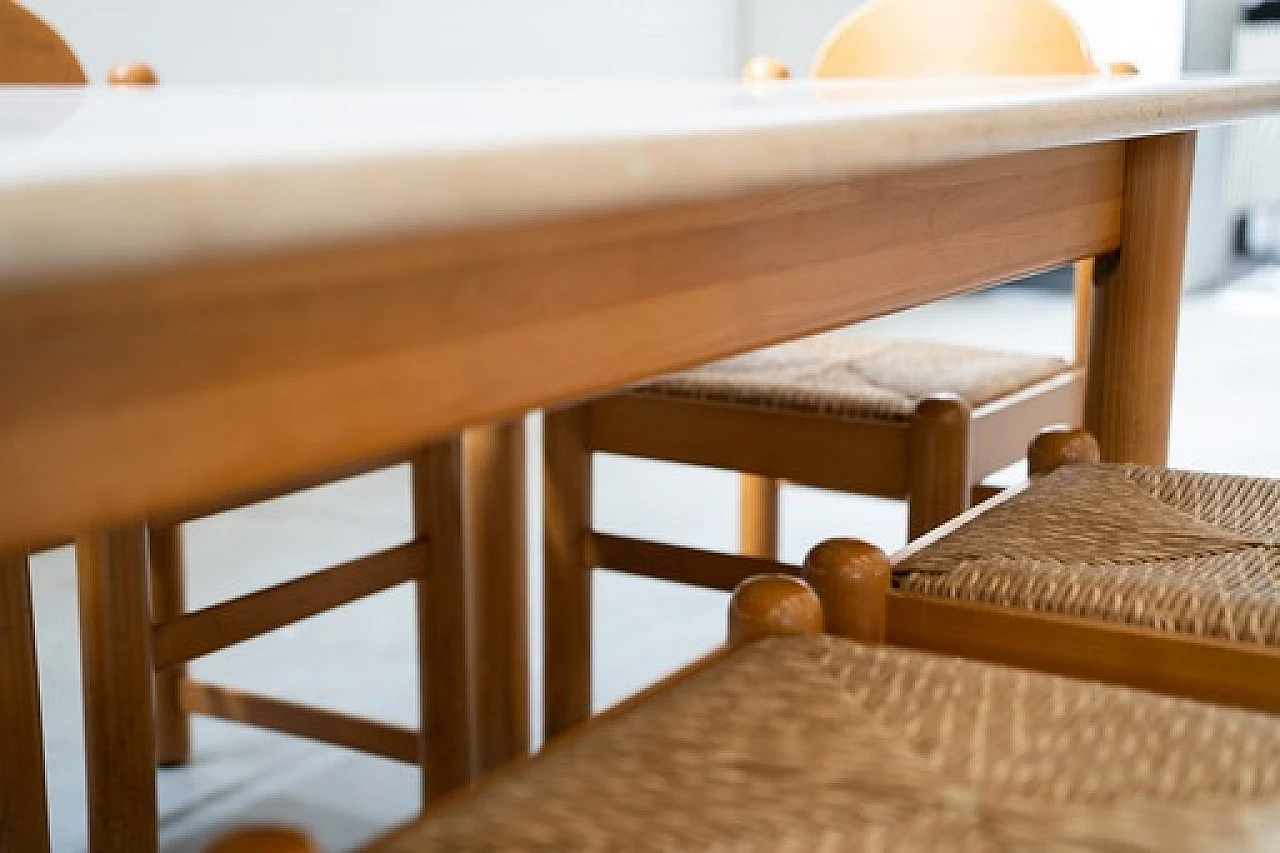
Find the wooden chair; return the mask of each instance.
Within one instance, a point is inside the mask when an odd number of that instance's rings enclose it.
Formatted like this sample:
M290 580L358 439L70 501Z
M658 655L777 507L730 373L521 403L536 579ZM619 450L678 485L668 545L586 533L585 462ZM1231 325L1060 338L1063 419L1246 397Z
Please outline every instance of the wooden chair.
M468 662L464 478L470 485L472 500L485 500L481 478L464 458L466 434L411 453L404 459L378 460L127 527L82 533L76 537L84 681L90 844L92 851L154 851L158 845L154 767L184 764L190 757L189 715L199 713L281 731L423 766L425 799L467 783L478 768ZM188 521L404 461L412 466L415 533L411 542L195 612L185 611L181 526ZM416 730L189 680L184 666L189 661L405 582L418 584L419 655L423 726ZM0 753L0 851L48 851L49 840L31 602L26 554L0 559ZM83 86L87 79L72 50L48 24L8 0L0 0L0 82ZM150 86L158 81L152 68L138 63L113 66L107 80L118 86Z
M1083 430L1053 430L1038 436L1028 455L1033 482L1009 490L933 532L890 559L862 542L822 546L857 551L862 562L846 589L849 609L877 616L850 634L867 640L948 653L1280 714L1280 555L1273 532L1280 527L1280 481L1098 463L1098 444Z
M973 492L982 499L995 491L979 485L984 477L1020 459L1028 440L1046 424L1081 422L1084 368L1055 359L911 342L871 342L845 336L826 336L777 347L670 376L630 391L546 414L545 489L546 722L553 735L585 720L590 714L590 577L595 567L727 590L777 555L779 481L907 500L912 540L967 509ZM1099 73L1074 23L1048 0L972 0L951 4L925 0L879 0L862 8L834 30L814 60L815 77L967 76L1013 74L1093 75ZM591 457L595 451L709 466L741 472L740 551L745 560L708 555L623 537L602 535L591 531ZM1077 267L1077 362L1085 355L1092 267L1086 260ZM747 66L748 79L787 77L790 72L776 60L758 59Z
M789 576L764 576L743 583L730 604L729 645L547 747L541 755L487 777L473 792L453 798L423 818L374 842L366 853L424 853L467 850L621 849L704 850L988 849L1267 850L1274 844L1274 810L1280 802L1280 719L1106 685L848 640L840 634L848 583L864 565L859 554L832 547L816 555L824 564L807 567L817 585ZM291 853L309 850L304 839L280 830L233 836L209 853Z

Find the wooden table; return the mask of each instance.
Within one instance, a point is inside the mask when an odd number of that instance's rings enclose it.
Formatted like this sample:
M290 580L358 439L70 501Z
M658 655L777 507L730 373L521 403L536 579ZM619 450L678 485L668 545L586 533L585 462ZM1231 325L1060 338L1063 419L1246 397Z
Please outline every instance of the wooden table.
M840 326L1088 256L1099 256L1086 417L1110 460L1164 461L1195 127L1280 110L1280 80L1014 80L952 85L792 83L748 89L733 84L532 86L426 90L9 90L0 95L0 551L17 553L76 534L108 566L110 549L133 546L117 532L156 514L412 448L470 425L510 422L524 413L737 352ZM117 792L90 806L94 850L148 851L156 840L120 815L154 812L151 756L134 742L150 675L149 636L141 630L127 647L86 655L90 756L109 756ZM525 568L501 556L475 564L472 650L485 762L497 761L522 741L524 662ZM38 730L24 574L15 565L0 575L0 728ZM146 615L145 579L136 572L89 573L89 627ZM5 776L39 761L38 742L18 737L0 748L0 810L43 808L43 796L16 790ZM519 493L521 429L510 425L482 433L482 455ZM511 524L509 500L488 501L483 530Z

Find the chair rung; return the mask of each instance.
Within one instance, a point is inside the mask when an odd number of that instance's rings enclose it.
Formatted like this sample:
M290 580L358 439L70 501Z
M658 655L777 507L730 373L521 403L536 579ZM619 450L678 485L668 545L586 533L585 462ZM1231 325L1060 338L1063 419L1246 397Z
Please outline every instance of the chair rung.
M186 711L276 731L413 764L420 763L420 737L417 731L403 726L375 721L209 684L186 680L181 686L181 703Z
M426 541L415 541L368 556L155 625L153 629L154 660L157 670L197 658L414 579L430 555Z
M798 568L767 559L723 554L599 533L593 533L588 541L588 565L636 575L730 592L743 580L759 574L799 574Z

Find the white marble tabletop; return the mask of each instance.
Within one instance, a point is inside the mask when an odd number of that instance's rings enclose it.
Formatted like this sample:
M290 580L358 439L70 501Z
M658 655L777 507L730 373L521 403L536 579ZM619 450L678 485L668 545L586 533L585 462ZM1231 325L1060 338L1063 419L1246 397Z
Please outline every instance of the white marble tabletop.
M902 167L1179 130L1280 111L1280 79L1209 78L1170 80L1028 78L948 83L787 83L748 87L733 83L637 84L527 84L456 88L161 88L137 90L0 87L0 287L22 287L78 270L144 266L176 260L417 232L449 230L730 194Z

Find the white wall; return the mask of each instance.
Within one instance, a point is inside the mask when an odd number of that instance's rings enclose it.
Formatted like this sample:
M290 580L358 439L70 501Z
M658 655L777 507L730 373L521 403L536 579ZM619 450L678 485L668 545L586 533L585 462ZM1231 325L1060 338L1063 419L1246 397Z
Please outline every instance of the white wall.
M1198 139L1189 222L1185 275L1188 285L1194 287L1215 283L1226 273L1231 262L1234 216L1226 195L1227 129L1215 128L1201 132ZM1188 14L1185 45L1185 69L1194 72L1223 72L1231 69L1232 46L1235 27L1240 15L1239 0L1187 0Z
M667 78L735 76L738 64L736 0L387 0L74 0L24 0L24 4L51 22L73 44L92 80L101 81L109 64L124 59L143 59L156 67L163 81L178 83L410 82L528 78Z

